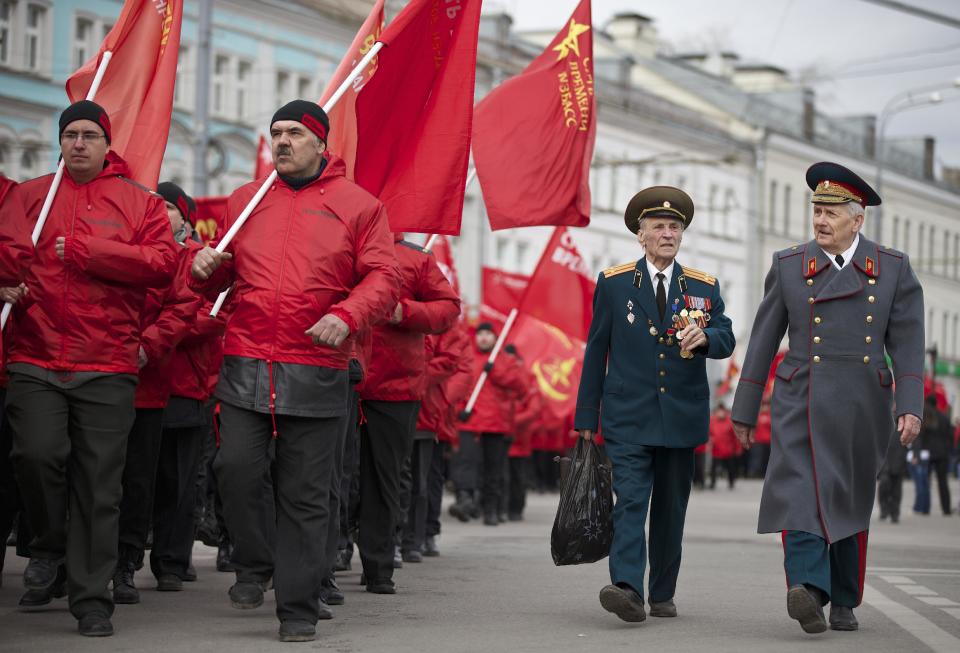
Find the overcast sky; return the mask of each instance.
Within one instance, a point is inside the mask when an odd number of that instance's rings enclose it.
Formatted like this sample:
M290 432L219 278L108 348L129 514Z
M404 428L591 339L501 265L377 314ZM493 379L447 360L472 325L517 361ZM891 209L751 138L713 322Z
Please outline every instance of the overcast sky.
M888 100L898 92L936 84L947 86L960 77L960 29L858 0L593 0L594 23L601 27L617 12L635 12L653 18L661 36L677 52L697 51L714 44L737 52L741 58L775 64L799 76L816 71L815 87L820 108L835 115L879 113ZM942 103L896 114L887 125L889 137L935 136L940 163L960 167L960 88L944 91ZM579 0L486 0L484 10L505 9L514 17L516 30L561 27ZM960 0L900 0L904 3L960 19Z

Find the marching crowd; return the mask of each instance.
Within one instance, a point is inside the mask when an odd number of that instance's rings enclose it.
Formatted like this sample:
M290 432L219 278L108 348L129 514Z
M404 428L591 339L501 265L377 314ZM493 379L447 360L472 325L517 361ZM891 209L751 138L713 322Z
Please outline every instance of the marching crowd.
M147 565L159 591L177 591L197 577L190 560L195 534L219 548L216 568L237 573L228 598L235 609L256 609L272 587L283 641L313 640L317 620L332 617L329 606L344 603L334 573L351 567L356 544L367 592L394 594L394 567L438 554L440 504L447 477L457 492L450 513L463 521L480 516L487 526L522 517L533 442L542 437L539 398L515 348L507 345L494 365L487 362L497 337L488 322L470 330L461 320L460 300L428 251L391 232L381 202L346 178L344 162L325 150L329 119L316 104L298 99L278 109L270 125L274 163L279 177L225 251L203 246L193 232L196 204L179 186L166 181L153 192L128 179L125 162L110 149L110 116L95 102L79 101L62 112L59 134L65 173L35 247L29 239L54 175L16 185L5 180L0 215L0 295L14 307L4 332L5 404L0 455L0 536L6 539L18 511L17 552L28 557L20 609L35 609L65 595L83 636L111 635L114 604L138 604ZM258 189L260 180L237 189L228 200L226 229ZM483 371L488 379L469 415L464 410L468 395ZM230 293L218 314L210 311L222 290Z

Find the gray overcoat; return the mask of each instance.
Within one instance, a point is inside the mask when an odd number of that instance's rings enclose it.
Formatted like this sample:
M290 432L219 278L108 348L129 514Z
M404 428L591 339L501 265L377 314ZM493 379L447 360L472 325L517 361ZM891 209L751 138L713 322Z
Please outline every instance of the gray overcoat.
M834 542L868 529L877 479L891 437L894 401L897 414L923 415L924 313L922 289L905 254L876 244L862 237L851 262L839 271L815 241L775 253L765 284L765 293L755 319L732 410L732 420L755 426L769 370L785 332L789 332L789 350L777 369L771 405L772 427L771 453L760 506L758 532L805 531ZM887 368L887 354L894 369Z

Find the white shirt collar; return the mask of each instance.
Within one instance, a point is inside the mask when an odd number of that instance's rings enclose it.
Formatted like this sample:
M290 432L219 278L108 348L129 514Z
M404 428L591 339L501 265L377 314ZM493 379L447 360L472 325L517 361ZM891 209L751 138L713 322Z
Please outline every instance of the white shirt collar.
M830 254L823 249L824 253L835 267L839 270L846 266L851 262L860 240L859 233L857 233L853 242L848 249L841 253L844 262L843 266L839 266L836 261L835 256Z
M659 270L645 257L646 266L655 292L656 290L658 281L656 275L661 272L665 277L664 279L665 289L668 295L672 278L675 262L673 260L663 271Z

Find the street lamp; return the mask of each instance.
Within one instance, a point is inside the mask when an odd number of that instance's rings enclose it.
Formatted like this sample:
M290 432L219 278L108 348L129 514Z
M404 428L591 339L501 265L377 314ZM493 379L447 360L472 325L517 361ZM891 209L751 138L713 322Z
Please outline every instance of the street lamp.
M882 197L883 173L884 160L883 151L886 129L890 119L895 114L912 109L941 103L943 99L941 91L960 87L960 76L948 84L941 83L904 91L893 96L886 104L879 115L876 133L874 154L877 165L875 177L876 193ZM876 206L874 222L876 226L875 240L882 241L883 211L883 206Z

